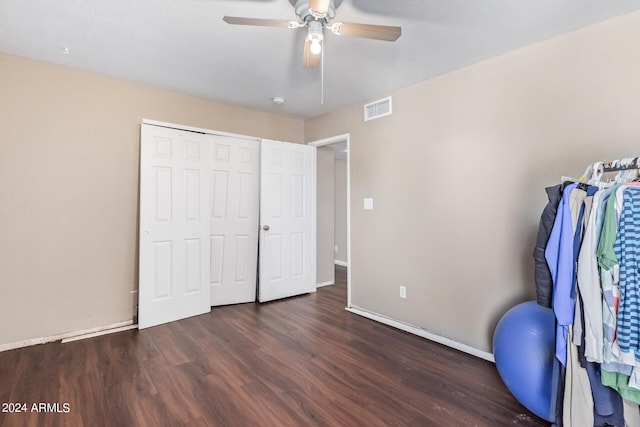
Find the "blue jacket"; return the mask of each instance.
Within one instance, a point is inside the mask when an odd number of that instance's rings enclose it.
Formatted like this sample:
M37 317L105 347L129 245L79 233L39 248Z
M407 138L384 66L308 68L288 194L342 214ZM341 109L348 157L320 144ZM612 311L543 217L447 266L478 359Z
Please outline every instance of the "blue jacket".
M556 333L556 356L564 367L566 366L567 352L567 342L568 326L573 323L574 318L575 300L571 298L571 289L575 272L574 263L574 233L569 201L571 191L576 188L578 184L571 184L565 188L558 210L545 252L545 256L550 270L553 282L553 288L552 307L557 320Z

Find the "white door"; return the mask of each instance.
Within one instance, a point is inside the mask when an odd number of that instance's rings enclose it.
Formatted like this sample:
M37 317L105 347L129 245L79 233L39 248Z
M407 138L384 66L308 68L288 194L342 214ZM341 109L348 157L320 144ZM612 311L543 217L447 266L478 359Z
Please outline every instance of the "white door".
M258 142L214 135L212 144L211 153L210 236L211 305L235 304L256 301L256 284L258 249L259 209L259 184L260 150Z
M316 148L311 146L266 140L261 141L260 220L261 227L259 265L259 301L262 302L315 291L316 226L315 222L316 182Z
M141 131L139 272L139 328L144 328L204 313L210 311L211 301L209 281L209 222L208 217L209 169L208 165L210 136L144 124Z

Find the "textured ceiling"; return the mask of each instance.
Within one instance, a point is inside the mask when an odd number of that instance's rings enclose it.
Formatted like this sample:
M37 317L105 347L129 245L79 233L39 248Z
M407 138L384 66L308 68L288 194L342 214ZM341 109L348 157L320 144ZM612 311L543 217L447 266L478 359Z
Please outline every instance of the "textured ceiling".
M0 51L171 89L223 102L298 118L314 117L347 105L388 95L391 91L551 37L619 15L640 9L640 0L337 0L336 21L402 26L402 35L395 43L326 34L324 48L324 69L304 69L301 64L305 29L267 28L228 25L221 20L224 15L290 20L296 19L290 0L0 0ZM271 100L278 95L284 98L284 105L276 105Z

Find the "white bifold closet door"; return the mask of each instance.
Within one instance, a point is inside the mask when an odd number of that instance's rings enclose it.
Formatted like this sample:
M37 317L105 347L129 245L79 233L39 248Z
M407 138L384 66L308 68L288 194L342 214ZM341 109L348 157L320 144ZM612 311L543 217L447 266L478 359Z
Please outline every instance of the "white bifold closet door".
M211 306L255 301L258 269L260 274L259 301L266 301L315 291L315 216L316 172L315 147L267 140L260 142L169 128L143 123L141 137L139 270L139 329L209 312Z
M140 191L139 279L139 328L144 328L204 313L210 312L211 291L209 280L209 220L208 216L209 182L209 136L201 134L142 124L141 135Z
M211 152L210 234L211 260L210 264L211 306L251 302L256 300L256 281L258 252L260 157L260 147L258 142L214 135Z
M261 226L259 276L259 301L263 302L314 291L316 286L316 148L312 146L267 140L263 139L261 143L260 220Z

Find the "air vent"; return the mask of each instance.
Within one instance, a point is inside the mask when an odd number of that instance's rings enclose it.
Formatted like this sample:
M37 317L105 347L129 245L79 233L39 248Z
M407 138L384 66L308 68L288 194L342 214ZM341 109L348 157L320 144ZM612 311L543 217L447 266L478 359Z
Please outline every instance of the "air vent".
M392 101L391 97L389 97L370 103L366 104L364 107L364 121L375 119L392 114Z

